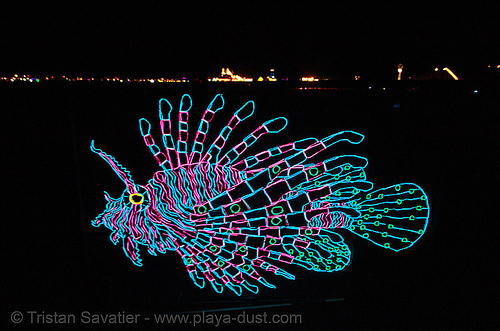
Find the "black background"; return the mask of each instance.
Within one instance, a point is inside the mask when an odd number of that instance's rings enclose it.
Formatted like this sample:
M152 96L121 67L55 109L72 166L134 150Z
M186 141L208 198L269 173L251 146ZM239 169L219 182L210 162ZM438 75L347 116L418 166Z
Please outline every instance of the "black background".
M311 4L282 11L279 6L238 8L163 5L158 8L111 6L66 5L62 3L45 7L12 5L2 24L1 73L120 75L217 75L222 65L241 69L242 73L265 75L271 66L292 77L310 73L350 77L360 72L367 77L360 84L332 82L316 86L340 88L335 90L297 90L292 83L252 85L183 84L178 85L79 83L2 84L2 217L4 241L2 258L2 320L9 328L16 327L8 319L13 310L80 314L84 310L102 314L120 312L150 314L271 305L279 306L250 310L246 312L301 314L303 325L346 328L420 328L433 326L490 329L496 326L493 316L498 305L498 282L494 273L496 261L496 189L498 182L498 131L494 115L498 110L498 82L482 80L475 76L496 55L492 46L495 8L487 3L459 7L446 5L389 7L348 5L328 10ZM383 250L345 232L345 239L353 252L352 264L339 274L320 274L294 269L297 279L292 282L270 277L277 290L262 289L257 296L216 295L210 288L198 289L191 282L178 256L172 253L156 257L144 256L144 268L135 267L123 254L121 247L110 244L108 229L92 227L89 222L105 208L104 190L116 197L124 189L110 168L88 148L91 140L130 170L136 182L145 183L157 169L140 137L137 120L143 116L155 123L158 98L167 97L176 105L183 93L191 93L194 102L190 128L216 93L224 93L227 105L216 121L222 126L240 105L253 98L257 111L238 134L243 135L264 121L277 116L286 116L290 124L282 133L259 144L262 148L311 136L320 137L343 130L356 130L367 136L361 145L332 151L332 155L349 151L369 158L367 177L380 187L406 181L418 183L430 197L431 215L427 232L413 248L399 253ZM474 79L455 82L391 82L398 62L404 62L408 72L424 72L435 65L447 65ZM144 322L137 327L156 326Z

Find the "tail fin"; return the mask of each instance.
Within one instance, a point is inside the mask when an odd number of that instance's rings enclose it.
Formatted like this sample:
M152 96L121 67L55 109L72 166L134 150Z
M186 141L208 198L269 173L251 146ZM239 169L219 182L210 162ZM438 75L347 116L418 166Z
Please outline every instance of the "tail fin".
M424 192L418 185L411 183L402 183L367 193L362 199L358 200L356 208L360 213L361 216L352 220L348 227L350 231L374 243L379 246L397 251L410 247L422 236L426 229L429 215L429 205L427 196Z

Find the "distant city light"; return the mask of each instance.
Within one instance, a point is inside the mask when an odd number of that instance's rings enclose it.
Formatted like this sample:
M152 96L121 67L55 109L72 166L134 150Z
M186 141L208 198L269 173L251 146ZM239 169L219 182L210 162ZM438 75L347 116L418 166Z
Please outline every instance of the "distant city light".
M401 77L403 69L403 64L400 63L397 68L398 73L398 77L397 80L401 80Z
M88 83L92 82L121 83L147 83L151 84L156 83L186 83L190 81L184 76L181 78L157 77L134 78L128 77L102 77L68 76L64 75L60 76L48 76L38 77L31 75L25 75L16 73L11 76L6 76L0 77L0 82L11 83L24 82L28 83L53 82L71 82L80 83L84 82ZM248 83L254 81L254 79L246 77L236 74L228 68L222 68L220 76L206 79L210 82L244 82ZM279 80L285 81L289 78L278 78L275 73L275 69L271 68L269 71L269 75L265 77L261 76L255 79L260 82L266 81L275 82ZM442 70L447 72L455 81L460 79L449 67L440 68L437 66L433 68L436 73ZM304 76L298 79L302 82L318 82L320 79L314 76ZM402 80L403 64L397 65L398 80ZM488 65L489 68L493 68L500 69L500 65ZM360 75L355 75L354 80L360 80ZM430 78L435 79L443 78L438 75ZM201 82L201 79L195 79L195 81ZM408 76L408 79L413 78Z
M270 69L270 73L268 77L267 78L268 81L277 81L277 78L275 76L274 69Z
M161 83L179 83L190 82L186 77L182 77L182 79L166 78L133 78L105 77L101 78L77 76L73 78L64 75L60 76L47 76L40 78L35 76L14 74L13 76L8 76L0 77L0 81L13 82L35 82L39 83L41 81L56 81L79 82L89 82L93 81L110 82L116 82L120 83L129 82L138 82Z
M208 81L217 82L252 82L253 78L242 77L238 75L236 75L228 68L222 68L220 77L208 78Z
M445 67L442 69L447 72L452 76L454 80L459 80L459 79L449 68Z

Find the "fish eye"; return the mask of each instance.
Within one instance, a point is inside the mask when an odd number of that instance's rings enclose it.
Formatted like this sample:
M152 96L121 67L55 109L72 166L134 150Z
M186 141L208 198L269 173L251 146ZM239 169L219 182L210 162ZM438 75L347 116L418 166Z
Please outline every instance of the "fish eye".
M144 200L144 198L142 194L136 193L134 193L129 196L129 201L134 204L142 204Z

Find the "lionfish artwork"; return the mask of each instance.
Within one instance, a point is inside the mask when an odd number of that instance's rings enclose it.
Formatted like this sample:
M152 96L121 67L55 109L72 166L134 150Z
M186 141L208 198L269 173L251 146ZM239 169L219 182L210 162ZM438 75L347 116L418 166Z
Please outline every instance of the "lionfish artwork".
M227 140L233 130L254 113L254 101L247 102L235 113L213 142L206 144L207 132L216 112L224 107L224 99L219 93L204 111L191 147L188 152L188 117L192 102L190 95L183 95L179 108L177 142L172 135L172 104L166 99L159 100L159 121L164 149L160 148L150 134L151 124L145 119L139 119L141 136L160 167L146 185L136 184L128 170L109 155L91 144L91 150L107 162L126 187L121 197L114 199L104 192L107 203L105 211L92 222L95 227L103 225L111 230L110 240L115 244L121 241L125 255L137 266L143 266L138 248L142 246L152 255L173 251L180 255L190 277L198 287L203 288L207 280L219 294L225 287L239 295L245 290L257 293L261 285L274 288L264 277L269 272L293 280L295 276L287 271L289 264L320 272L333 272L342 270L350 264L351 252L342 235L349 232L386 249L397 251L410 247L424 234L429 216L428 197L420 187L412 183L403 183L375 190L364 174L368 159L355 155L339 155L313 164L311 158L337 144L359 144L365 136L352 131L342 131L321 139L309 138L274 147L243 158L245 150L267 134L280 132L288 122L283 116L265 122L233 147L224 148Z

